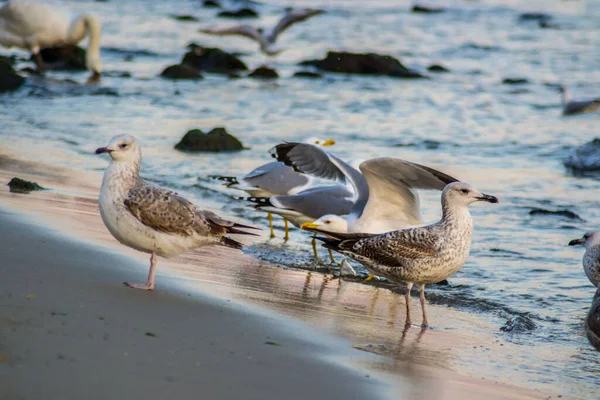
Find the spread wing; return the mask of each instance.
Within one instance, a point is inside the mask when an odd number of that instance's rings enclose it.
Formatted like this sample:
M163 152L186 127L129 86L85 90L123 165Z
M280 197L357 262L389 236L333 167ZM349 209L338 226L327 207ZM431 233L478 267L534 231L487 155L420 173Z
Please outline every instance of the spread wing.
M199 31L203 33L208 34L222 36L234 35L241 36L251 39L261 44L264 40L264 39L259 30L251 26L247 25L239 25L226 28L212 28L200 29Z
M278 36L288 28L294 24L299 22L304 21L318 14L322 13L322 10L316 9L296 9L289 12L281 19L269 35L268 40L272 43L274 43Z

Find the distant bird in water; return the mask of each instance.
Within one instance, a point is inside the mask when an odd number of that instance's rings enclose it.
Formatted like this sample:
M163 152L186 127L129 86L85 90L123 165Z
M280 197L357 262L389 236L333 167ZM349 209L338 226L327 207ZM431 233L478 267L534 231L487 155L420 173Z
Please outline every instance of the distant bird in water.
M600 107L600 99L586 100L575 101L571 100L570 91L564 86L560 86L558 90L562 95L562 99L563 115L570 115L591 112L598 110Z
M436 223L425 226L393 231L378 235L365 233L336 233L319 229L304 229L329 236L328 238L317 238L324 242L324 246L360 262L373 274L385 277L393 281L407 283L406 304L406 326L411 325L410 306L410 292L414 283L419 284L423 319L422 327L428 326L424 289L426 284L441 282L462 268L469 254L473 227L472 218L468 208L470 204L480 201L498 203L498 198L480 192L467 183L461 182L447 184L442 193L442 219Z
M67 11L59 3L34 0L10 0L0 8L0 45L10 48L15 47L30 51L33 54L38 72L42 72L43 66L40 50L45 48L75 45L89 35L89 43L86 55L86 66L92 73L87 82L97 81L100 77L101 68L100 57L100 46L101 24L94 16L88 14L72 19Z
M172 257L191 249L211 244L217 244L241 250L242 244L225 236L231 234L254 235L241 229L257 229L252 227L235 223L221 218L212 212L201 210L188 201L175 193L150 184L139 177L141 158L141 149L136 139L129 135L117 135L111 139L107 146L96 149L96 154L109 153L111 161L104 175L99 198L99 208L102 219L111 234L121 243L142 252L151 253L150 266L147 282L142 284L124 282L128 287L145 290L153 290L155 286L155 270L157 256Z
M322 10L314 9L299 9L297 10L292 10L286 14L270 32L265 32L263 28L257 28L247 25L240 25L222 29L212 28L200 29L199 31L203 33L222 36L229 35L237 35L249 38L257 42L260 46L260 50L265 54L269 56L273 56L279 54L283 49L278 48L275 43L279 35L292 25L299 22L304 21L323 12Z
M586 251L585 252L582 260L585 273L592 284L597 287L600 283L600 232L588 232L584 234L582 238L571 240L568 245L571 246L581 245L585 246Z

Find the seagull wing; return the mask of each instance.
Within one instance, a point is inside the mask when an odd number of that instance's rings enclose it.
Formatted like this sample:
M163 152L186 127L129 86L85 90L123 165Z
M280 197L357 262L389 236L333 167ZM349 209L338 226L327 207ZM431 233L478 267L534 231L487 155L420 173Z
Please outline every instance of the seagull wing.
M221 218L209 211L202 211L190 202L176 193L160 188L139 179L129 192L124 201L126 208L143 224L157 231L182 236L191 236L195 234L203 236L222 236L228 233L240 233L235 227L246 227Z
M267 38L270 43L274 43L279 35L292 25L299 22L306 20L318 14L322 13L322 10L316 9L297 9L289 12L282 18L271 32Z
M227 28L212 28L200 29L199 31L203 33L214 35L223 36L233 35L242 36L253 40L262 45L265 40L263 36L258 29L248 25L238 25Z
M383 157L365 161L359 167L368 185L369 197L361 217L366 220L395 221L403 221L405 225L417 225L421 223L419 199L416 189L431 190L441 190L449 183L458 181L456 179L432 168L395 158Z

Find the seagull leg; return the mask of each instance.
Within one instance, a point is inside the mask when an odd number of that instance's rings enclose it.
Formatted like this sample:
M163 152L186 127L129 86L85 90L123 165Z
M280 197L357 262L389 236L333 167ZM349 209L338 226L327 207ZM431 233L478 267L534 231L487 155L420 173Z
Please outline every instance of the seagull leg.
M424 294L425 284L420 284L420 300L422 311L422 327L425 328L428 326L427 314L426 309L426 300Z
M150 260L150 267L148 275L148 279L146 284L140 284L134 283L124 282L125 285L131 288L145 290L154 290L155 283L154 274L155 276L156 258L156 253L153 251Z
M330 259L331 263L335 263L335 260L333 256L332 251L333 250L329 249L328 250L330 257ZM340 276L341 274L341 268L340 270Z
M270 236L271 238L275 238L276 237L274 232L273 225L273 218L271 213L268 213L268 218L270 230Z
M318 255L316 243L316 234L315 234L312 239L312 245L314 258L318 261L320 261Z
M42 74L44 70L43 64L43 60L40 52L39 51L33 54L36 67L36 71L38 74Z
M373 279L375 275L372 273L371 272L367 278L365 278L365 281L369 281Z
M285 219L284 220L285 231L284 242L287 242L289 240L289 236L288 221L289 220Z
M410 282L408 283L407 284L407 291L405 295L406 309L406 315L405 326L409 326L413 323L411 323L410 310L411 290L413 285L414 284Z

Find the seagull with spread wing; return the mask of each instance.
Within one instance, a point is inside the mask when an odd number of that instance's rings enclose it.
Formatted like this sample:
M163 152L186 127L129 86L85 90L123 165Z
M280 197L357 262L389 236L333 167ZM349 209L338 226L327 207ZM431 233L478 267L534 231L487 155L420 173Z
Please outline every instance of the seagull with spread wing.
M99 198L99 208L102 219L111 234L121 243L142 252L151 253L150 266L147 282L142 284L124 282L128 287L145 290L153 290L155 286L155 278L156 256L171 257L204 245L215 244L237 249L244 247L241 243L226 236L230 234L255 235L242 230L255 228L223 219L213 212L199 209L192 203L175 193L151 184L139 177L141 158L141 149L137 141L133 136L124 134L113 137L106 147L97 148L96 154L108 153L112 159L104 175Z
M257 42L260 46L260 50L268 56L273 56L279 54L283 49L276 47L276 41L279 35L292 25L299 22L304 21L323 12L322 10L314 9L296 9L288 12L271 31L266 31L262 28L257 28L247 25L240 25L227 28L212 28L200 29L199 31L203 33L222 36L233 35L244 36Z

